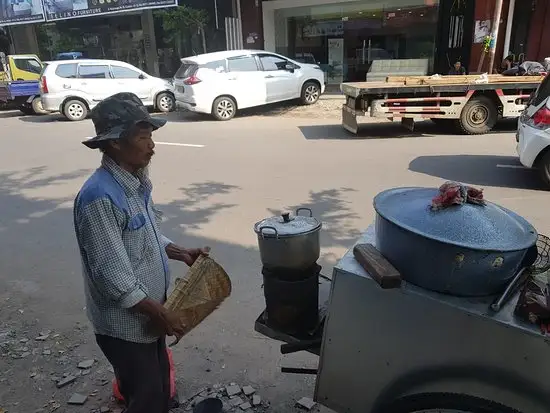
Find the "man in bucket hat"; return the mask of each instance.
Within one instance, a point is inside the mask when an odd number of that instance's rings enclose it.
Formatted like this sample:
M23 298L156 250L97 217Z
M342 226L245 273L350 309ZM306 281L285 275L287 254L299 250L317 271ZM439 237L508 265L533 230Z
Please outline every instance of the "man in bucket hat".
M182 261L191 266L199 255L208 253L208 248L186 249L178 246L162 235L159 228L160 214L155 208L151 197L152 185L148 177L147 168L155 151L151 133L166 124L165 120L151 117L139 98L131 93L119 93L100 102L91 114L97 135L83 142L87 147L100 150L103 154L101 165L85 183L76 198L74 206L74 224L83 267L88 315L93 325L97 343L114 368L127 408L126 413L167 413L169 409L170 390L169 365L165 336L175 336L177 342L185 332L185 326L177 316L164 308L169 281L168 258Z

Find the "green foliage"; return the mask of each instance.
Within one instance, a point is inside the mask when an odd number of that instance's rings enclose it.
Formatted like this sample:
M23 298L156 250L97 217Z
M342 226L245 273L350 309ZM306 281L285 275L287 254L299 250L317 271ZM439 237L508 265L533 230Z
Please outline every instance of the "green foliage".
M172 40L185 38L188 34L188 30L196 31L196 33L200 35L202 42L203 52L206 53L206 44L205 29L209 19L208 11L201 9L196 9L185 5L181 5L176 7L158 11L157 10L156 15L161 18L165 32L168 38Z

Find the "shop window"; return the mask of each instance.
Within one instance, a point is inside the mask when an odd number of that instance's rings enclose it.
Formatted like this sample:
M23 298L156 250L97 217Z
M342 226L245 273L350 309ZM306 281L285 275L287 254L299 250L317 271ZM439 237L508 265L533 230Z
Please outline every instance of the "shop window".
M90 79L103 79L110 78L109 71L109 65L80 65L78 70L79 78Z
M111 65L111 70L114 78L117 79L139 79L141 75L140 73L134 70L124 67Z
M39 62L34 59L14 59L14 63L17 68L17 69L28 72L38 74L40 74L42 70L42 67Z
M272 55L260 55L260 61L263 67L264 71L270 71L285 70L288 63L288 61L279 57Z
M243 56L240 57L228 59L228 68L230 72L245 72L258 71L258 68L255 57L251 56Z
M55 73L58 77L65 78L76 78L77 76L77 65L76 63L73 63L69 64L61 64L57 66Z

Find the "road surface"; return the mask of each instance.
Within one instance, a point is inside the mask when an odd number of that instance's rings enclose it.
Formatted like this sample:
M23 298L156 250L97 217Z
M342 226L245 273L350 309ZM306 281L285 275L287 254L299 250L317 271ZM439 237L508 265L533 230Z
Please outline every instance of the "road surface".
M252 224L265 217L306 206L323 222L321 264L325 275L373 220L372 198L380 191L394 186L437 186L446 180L459 180L485 189L486 198L512 209L530 220L542 233L550 233L550 221L546 217L548 194L541 188L535 172L521 168L516 157L513 125L492 134L476 137L440 135L431 123L420 124L414 134L391 124L370 125L358 138L350 138L334 119L246 116L227 122L213 122L201 117L184 118L179 114L169 114L170 123L154 135L158 146L151 166L155 201L166 216L161 229L174 241L188 247L211 245L213 257L224 266L233 279L234 291L226 303L174 349L180 392L184 400L202 387L229 383L252 384L265 400L270 400L273 412L293 411L295 399L313 394L314 377L280 374L280 366L316 367L317 359L306 355L280 356L278 344L253 332L254 321L264 307L259 254ZM0 113L3 134L0 161L1 246L0 299L0 372L0 409L16 412L50 411L59 404L58 411L86 411L107 403L110 388L98 382L110 376L105 363L97 349L85 315L79 259L72 227L71 205L78 188L99 164L100 155L79 143L94 133L91 121L71 123L53 116L21 117L12 112ZM65 388L56 390L51 379L75 372L77 361L97 357L95 370ZM92 392L98 390L83 407L67 407L66 401L73 392ZM173 277L185 273L184 264L172 263ZM50 334L44 342L34 340L42 332Z

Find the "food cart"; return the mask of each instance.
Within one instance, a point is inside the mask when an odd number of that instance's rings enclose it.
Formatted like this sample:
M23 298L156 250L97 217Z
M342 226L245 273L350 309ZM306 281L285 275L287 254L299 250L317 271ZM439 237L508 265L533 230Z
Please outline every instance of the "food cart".
M321 328L310 331L309 337L298 337L270 328L263 313L256 322L255 329L262 334L285 343L281 348L282 353L304 350L320 355L318 369L283 368L283 372L316 374L315 401L339 413L548 413L550 409L550 382L547 378L550 364L550 343L538 327L518 319L513 313L520 293L516 293L497 313L490 309L496 295L472 296L455 296L425 289L403 280L398 288L382 288L378 280L371 276L357 260L352 247L334 268L331 281L321 275L319 291L319 304ZM376 224L371 225L356 243L377 245L376 230L382 220L377 216ZM429 263L435 257L425 256Z

